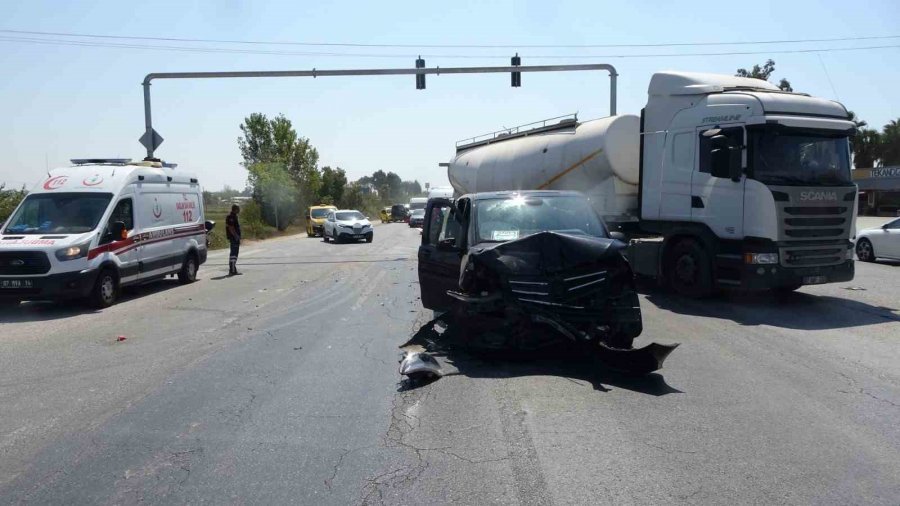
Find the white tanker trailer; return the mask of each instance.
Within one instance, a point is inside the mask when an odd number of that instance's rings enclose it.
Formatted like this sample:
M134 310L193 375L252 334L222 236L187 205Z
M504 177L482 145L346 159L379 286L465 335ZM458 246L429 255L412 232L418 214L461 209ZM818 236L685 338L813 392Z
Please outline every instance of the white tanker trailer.
M576 118L567 118L557 123L516 134L505 133L489 139L461 145L457 156L449 165L448 175L452 185L458 194L505 189L544 189L581 191L589 196L600 214L609 222L630 221L636 219L639 176L639 116L621 115L579 123Z
M851 239L855 234L857 188L851 181L848 138L855 130L845 107L836 102L783 91L765 81L724 75L666 72L653 75L648 90L649 99L640 116L622 115L578 123L577 118L554 118L532 127L501 131L457 143L457 154L448 167L448 177L458 197L471 193L510 190L577 190L587 194L611 228L626 232L630 241L629 255L636 273L657 277L679 292L691 296L705 295L717 287L793 290L805 284L849 281L854 275Z

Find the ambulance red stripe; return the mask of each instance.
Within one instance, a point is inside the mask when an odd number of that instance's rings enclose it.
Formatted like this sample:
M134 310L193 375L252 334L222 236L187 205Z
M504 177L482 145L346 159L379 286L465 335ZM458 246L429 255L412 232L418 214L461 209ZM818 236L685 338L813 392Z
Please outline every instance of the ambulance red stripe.
M140 246L178 238L188 237L205 233L205 226L202 224L197 225L173 227L170 229L162 229L153 231L154 234L167 232L168 230L172 230L173 234L150 238L149 239L150 232L144 232L120 241L109 243L90 250L88 253L88 259L92 259L104 253L111 252L115 254L120 254ZM144 235L149 238L143 240Z

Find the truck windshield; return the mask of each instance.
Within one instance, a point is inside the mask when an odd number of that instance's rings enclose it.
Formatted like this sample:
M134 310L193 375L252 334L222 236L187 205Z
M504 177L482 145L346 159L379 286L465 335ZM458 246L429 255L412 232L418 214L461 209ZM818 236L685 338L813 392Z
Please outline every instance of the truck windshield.
M76 234L92 231L97 227L112 197L111 194L61 193L57 194L33 194L26 197L22 204L7 223L4 233L11 234Z
M508 199L489 199L478 201L476 205L476 225L479 242L502 242L517 239L543 231L553 231L600 237L607 237L606 229L586 198L574 196L540 197L527 196Z
M766 184L776 185L813 186L834 186L851 184L848 137L844 134L830 134L805 130L793 131L781 128L767 128L749 131L750 147L748 154L750 158L750 168L754 178Z

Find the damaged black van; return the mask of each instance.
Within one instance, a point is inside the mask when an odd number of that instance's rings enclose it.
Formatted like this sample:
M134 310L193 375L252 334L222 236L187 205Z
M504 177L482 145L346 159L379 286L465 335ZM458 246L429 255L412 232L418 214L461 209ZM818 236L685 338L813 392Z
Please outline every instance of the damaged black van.
M427 207L421 245L418 252L418 268L422 304L435 311L448 311L471 339L481 339L479 344L501 348L535 349L563 340L595 345L605 351L632 350L633 339L642 333L641 313L632 270L622 253L626 245L611 234L584 194L568 191L523 191L468 194L456 199L431 199ZM654 345L654 354L664 353L658 360L657 366L674 347Z

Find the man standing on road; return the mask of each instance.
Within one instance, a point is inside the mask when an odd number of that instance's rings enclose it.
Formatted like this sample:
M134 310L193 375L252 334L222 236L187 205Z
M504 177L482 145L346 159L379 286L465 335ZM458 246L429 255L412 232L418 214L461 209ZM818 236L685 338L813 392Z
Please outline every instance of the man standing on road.
M226 235L230 245L229 268L229 276L240 275L236 268L236 264L238 257L241 238L241 230L238 216L241 208L237 205L232 205L231 212L226 218Z

